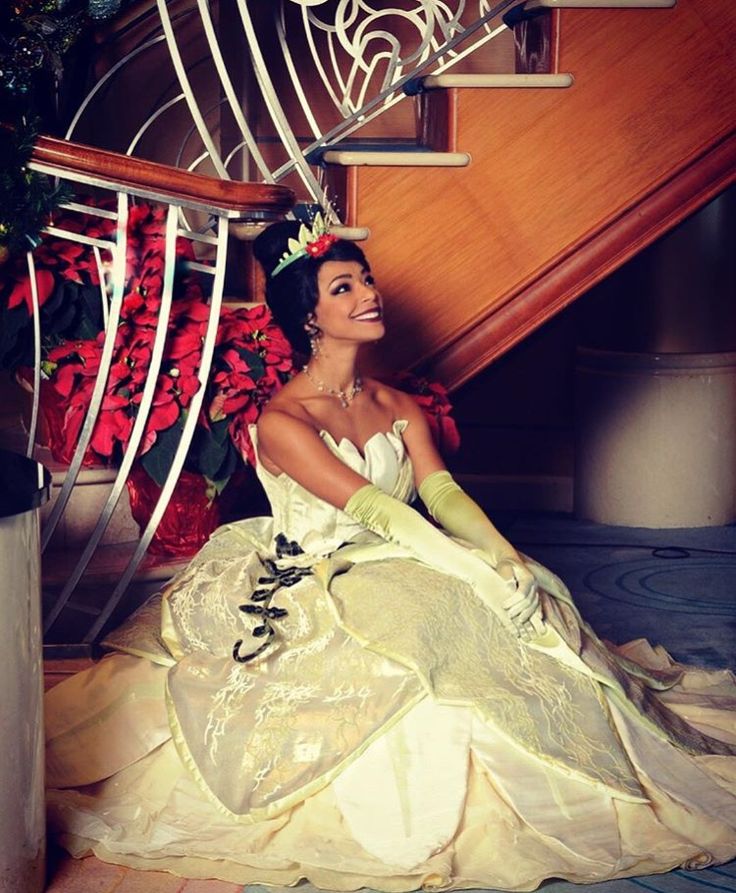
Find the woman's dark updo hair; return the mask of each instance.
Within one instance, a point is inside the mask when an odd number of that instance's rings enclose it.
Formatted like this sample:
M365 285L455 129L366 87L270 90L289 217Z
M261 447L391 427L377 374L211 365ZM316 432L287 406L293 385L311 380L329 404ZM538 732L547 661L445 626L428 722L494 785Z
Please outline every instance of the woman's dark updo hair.
M283 254L289 250L287 243L289 238L297 239L301 223L297 221L285 221L271 225L260 234L253 243L254 253L264 270L266 277L266 301L277 323L295 351L307 356L311 353L309 335L305 329L317 303L319 295L317 278L319 269L325 261L356 261L368 270L369 266L362 250L353 241L339 240L331 245L325 253L316 259L308 256L294 261L272 278L271 273L279 263Z

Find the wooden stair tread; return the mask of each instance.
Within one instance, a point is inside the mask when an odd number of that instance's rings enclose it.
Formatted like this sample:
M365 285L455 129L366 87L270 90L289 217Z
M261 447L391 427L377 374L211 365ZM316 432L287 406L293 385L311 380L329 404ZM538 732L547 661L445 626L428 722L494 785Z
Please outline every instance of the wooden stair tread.
M676 4L676 0L528 0L525 4L525 10L548 8L600 8L604 9L619 8L673 8Z
M565 88L571 86L575 80L570 73L546 74L450 74L429 75L423 78L421 83L425 89L474 88Z
M391 150L382 150L342 149L337 148L326 150L322 155L322 159L325 163L343 166L402 167L466 167L470 162L470 154L461 152L435 152L417 149L399 151Z
M241 241L253 241L269 224L247 222L245 223L235 223L230 225L229 232ZM342 239L353 241L366 241L370 236L370 229L366 227L335 225L330 225L330 232ZM232 306L232 302L228 302L228 306Z
M94 665L96 661L91 657L77 657L73 658L44 658L43 663L43 673L44 691L48 691L64 680L77 673L87 669Z

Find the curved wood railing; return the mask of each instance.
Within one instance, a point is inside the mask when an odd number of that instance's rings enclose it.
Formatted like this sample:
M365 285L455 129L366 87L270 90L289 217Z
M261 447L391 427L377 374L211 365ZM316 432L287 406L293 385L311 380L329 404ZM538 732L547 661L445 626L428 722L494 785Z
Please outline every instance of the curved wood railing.
M274 219L282 216L290 210L295 200L293 191L286 187L269 184L224 180L52 137L41 136L36 144L30 165L33 169L76 182L118 190L129 194L220 213L230 219Z

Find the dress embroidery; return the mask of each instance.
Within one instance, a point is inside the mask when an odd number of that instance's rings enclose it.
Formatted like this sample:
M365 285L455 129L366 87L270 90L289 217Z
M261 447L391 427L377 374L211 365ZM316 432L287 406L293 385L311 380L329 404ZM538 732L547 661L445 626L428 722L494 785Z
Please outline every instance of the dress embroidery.
M265 558L264 565L270 575L258 577L259 588L251 594L250 603L239 605L239 610L247 614L260 616L263 622L252 630L251 635L256 638L267 636L267 640L251 652L243 655L240 651L244 639L237 639L233 649L233 659L239 663L247 663L263 653L266 649L275 644L274 639L276 632L271 622L288 616L288 610L270 605L271 601L279 588L292 586L313 572L307 567L291 566L285 567L276 563L284 558L304 555L304 550L294 541L289 541L282 532L275 537L275 545L277 561Z

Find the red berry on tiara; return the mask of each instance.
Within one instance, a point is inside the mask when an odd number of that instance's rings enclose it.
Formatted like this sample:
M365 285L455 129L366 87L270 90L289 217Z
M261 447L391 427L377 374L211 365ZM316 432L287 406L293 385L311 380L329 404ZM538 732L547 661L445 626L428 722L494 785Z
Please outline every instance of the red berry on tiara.
M338 237L326 231L326 224L320 212L315 215L311 229L304 224L300 226L297 240L290 237L287 242L287 250L283 254L279 262L271 273L272 278L292 263L300 258L307 256L313 257L320 257L337 241Z
M308 254L314 258L319 257L326 253L333 244L338 241L338 237L333 234L325 233L318 237L315 241L309 243L305 246Z

